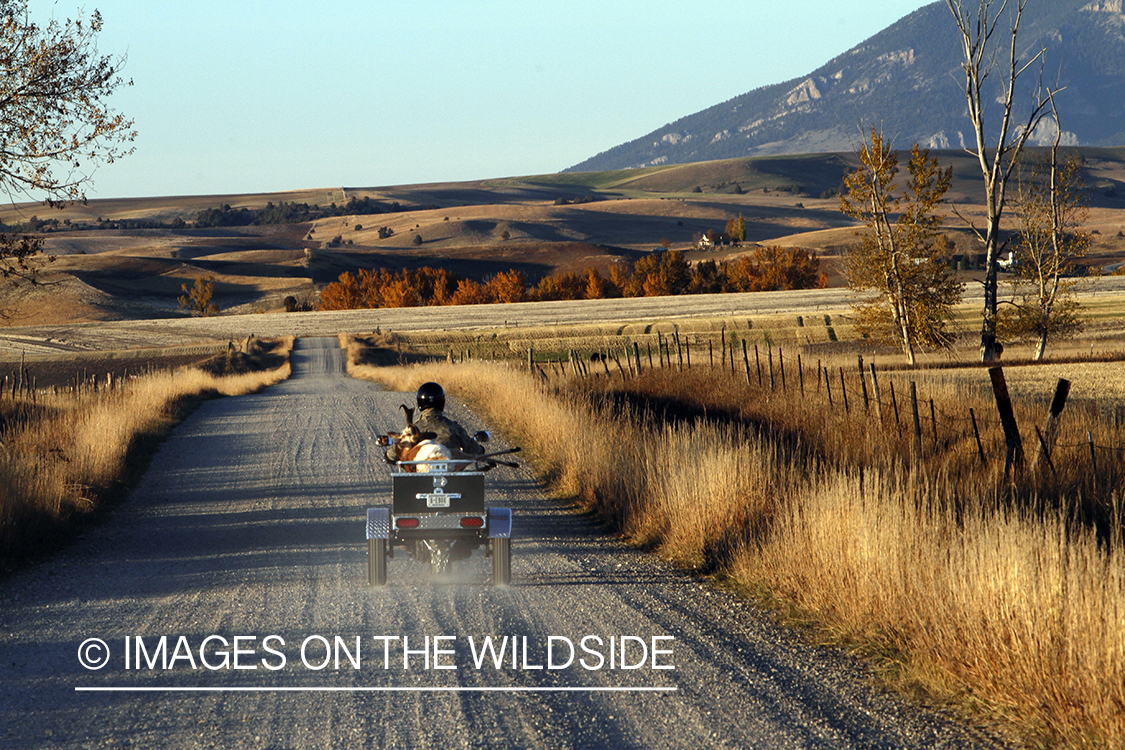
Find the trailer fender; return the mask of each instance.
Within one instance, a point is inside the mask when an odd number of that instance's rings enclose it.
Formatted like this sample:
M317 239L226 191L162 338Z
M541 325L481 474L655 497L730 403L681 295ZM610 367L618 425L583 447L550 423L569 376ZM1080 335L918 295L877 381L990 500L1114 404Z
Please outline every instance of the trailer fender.
M369 540L374 539L389 539L390 535L390 509L385 507L367 508L366 538Z
M510 508L488 508L488 530L489 538L510 538L512 525L512 513Z

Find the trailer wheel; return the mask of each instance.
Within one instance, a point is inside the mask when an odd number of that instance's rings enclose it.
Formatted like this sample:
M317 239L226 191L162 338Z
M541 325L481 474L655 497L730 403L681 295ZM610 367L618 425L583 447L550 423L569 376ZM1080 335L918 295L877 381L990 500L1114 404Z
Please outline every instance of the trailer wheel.
M386 539L368 539L368 586L385 586L387 581L387 564Z
M491 540L491 550L493 565L493 584L497 586L506 586L510 584L511 580L510 553L510 538L495 538Z

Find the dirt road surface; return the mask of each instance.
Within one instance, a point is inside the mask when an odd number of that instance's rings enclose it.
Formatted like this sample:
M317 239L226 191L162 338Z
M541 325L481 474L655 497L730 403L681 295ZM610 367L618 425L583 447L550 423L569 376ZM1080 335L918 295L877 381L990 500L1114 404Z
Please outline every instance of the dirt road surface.
M452 579L433 581L425 568L399 552L389 564L389 587L366 587L365 507L385 502L390 482L373 437L401 422L397 406L409 398L347 377L334 339L299 340L293 378L258 395L208 401L161 448L142 484L107 520L60 553L0 585L0 747L470 748L475 747L580 748L674 747L797 748L985 747L986 740L938 714L907 706L873 688L855 663L832 651L805 645L743 601L615 541L543 496L526 470L498 469L488 475L492 503L514 508L512 587L492 588L490 562L479 555L455 565ZM485 636L520 644L519 658L475 663ZM472 429L484 426L462 405L450 410ZM568 646L589 637L588 648L567 665Z

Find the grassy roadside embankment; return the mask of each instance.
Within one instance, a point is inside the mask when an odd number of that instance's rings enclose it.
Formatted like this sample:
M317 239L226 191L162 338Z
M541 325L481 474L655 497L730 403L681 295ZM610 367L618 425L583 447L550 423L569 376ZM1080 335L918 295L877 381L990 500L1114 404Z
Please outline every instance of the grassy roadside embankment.
M271 341L255 340L197 368L158 373L120 382L116 387L52 392L5 394L0 399L0 487L3 491L0 506L0 565L8 567L61 541L66 531L99 509L100 505L138 478L163 437L206 397L249 394L289 377L288 355L294 342L291 338Z
M493 425L524 445L536 467L561 495L575 500L628 540L690 568L707 571L812 627L821 637L866 655L888 682L927 699L951 703L1011 731L1031 745L1120 747L1125 741L1125 571L1115 467L1101 478L1082 473L1078 459L1003 482L1003 460L990 445L989 461L981 467L974 441L962 431L939 437L934 448L912 446L912 428L871 430L873 418L857 406L828 410L824 399L766 390L712 370L656 371L635 379L601 378L548 384L514 367L473 362L412 367L352 368L353 375L379 380L392 389L408 391L431 378L479 409ZM939 413L988 412L988 394L942 374L919 384ZM1060 448L1076 444L1075 432L1093 428L1103 444L1123 448L1118 428L1074 422L1059 437ZM1035 415L1019 413L1025 426Z

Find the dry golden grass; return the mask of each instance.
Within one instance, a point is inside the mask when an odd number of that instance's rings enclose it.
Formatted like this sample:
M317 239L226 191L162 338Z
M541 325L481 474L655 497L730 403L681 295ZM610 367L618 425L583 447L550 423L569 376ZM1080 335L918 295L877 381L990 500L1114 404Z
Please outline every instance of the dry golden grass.
M0 508L0 557L14 560L35 550L38 545L77 518L95 509L99 501L127 482L144 448L155 444L182 416L185 402L206 395L239 395L253 392L289 377L288 362L279 368L263 372L218 377L193 369L155 374L128 381L114 389L91 392L5 396L0 402L0 438L4 447L0 455L0 487L4 488ZM288 354L293 339L287 339L275 354Z
M860 492L858 481L839 478L793 502L782 504L764 542L742 546L730 564L732 578L768 592L815 618L839 640L880 658L899 680L938 698L958 702L1009 723L1033 744L1118 747L1125 741L1125 563L1120 544L1100 545L1092 532L1070 529L1062 513L1045 517L1020 511L980 510L959 517L937 505L909 502L921 488L903 488L899 482L868 477L867 492Z
M524 447L560 493L595 513L625 538L686 566L718 573L737 586L817 625L818 633L874 658L890 681L933 699L951 702L1010 729L1030 745L1119 748L1125 741L1125 563L1120 526L1120 499L1111 497L1097 528L1080 520L1075 504L1105 498L1113 484L1092 484L1075 468L1065 480L1025 471L1013 485L1003 483L1002 459L993 453L981 469L973 440L947 436L938 447L912 448L912 424L902 440L890 425L864 430L876 421L853 399L850 414L828 407L811 377L803 400L790 379L788 394L745 386L745 379L700 372L660 372L626 383L620 378L548 383L518 367L477 362L352 370L397 390L411 390L425 380L438 380L451 394L472 401L496 427ZM988 408L987 393L972 394L937 373L918 385L948 411ZM1120 434L1099 423L1100 441L1121 448ZM1094 426L1080 409L1071 431ZM1026 425L1036 410L1020 410Z

